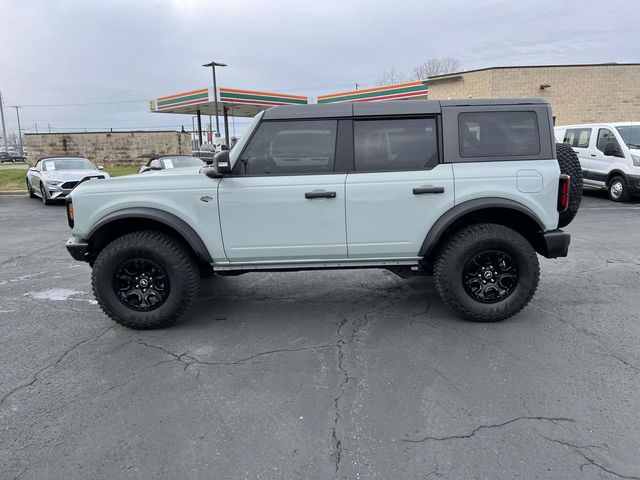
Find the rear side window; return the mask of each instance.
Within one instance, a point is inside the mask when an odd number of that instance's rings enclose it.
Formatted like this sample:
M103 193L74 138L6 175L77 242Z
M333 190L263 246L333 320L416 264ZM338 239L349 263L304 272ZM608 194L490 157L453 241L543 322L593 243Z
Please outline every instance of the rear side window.
M528 156L539 154L541 150L537 117L536 113L532 111L509 111L495 112L476 112L460 113L458 119L460 157Z
M438 162L436 120L432 118L416 118L412 119L360 120L354 121L354 141L355 171L383 171L406 170L419 170L435 166Z
M334 170L337 122L333 120L306 120L302 121L262 122L240 159L240 174L251 175L267 175L328 173Z
M567 144L573 147L582 148L587 148L589 145L592 129L590 128L577 128L575 129L567 129L564 136L563 143Z

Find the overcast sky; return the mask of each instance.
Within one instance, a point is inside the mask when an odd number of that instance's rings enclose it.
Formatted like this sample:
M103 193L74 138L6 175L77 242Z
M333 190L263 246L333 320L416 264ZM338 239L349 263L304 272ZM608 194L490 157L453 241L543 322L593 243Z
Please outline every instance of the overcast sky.
M465 69L505 65L623 62L640 62L640 0L543 0L458 0L374 1L324 0L320 2L293 0L280 1L232 0L224 2L208 0L41 0L0 0L0 85L5 105L26 105L21 111L22 126L33 132L35 122L42 131L49 123L55 131L65 128L175 128L192 124L189 116L148 113L147 99L211 85L210 71L199 65L214 59L230 65L218 72L218 86L303 94L309 96L351 89L356 82L363 86L375 86L385 68L408 72L428 58L447 56L458 58ZM30 105L74 104L96 102L128 102L109 105L50 107L26 107ZM8 131L18 130L14 109L5 109ZM238 119L238 134L247 120Z

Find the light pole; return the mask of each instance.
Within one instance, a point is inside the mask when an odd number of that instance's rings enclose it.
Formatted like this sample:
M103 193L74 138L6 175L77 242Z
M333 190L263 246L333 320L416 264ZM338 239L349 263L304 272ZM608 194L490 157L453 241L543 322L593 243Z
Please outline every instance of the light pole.
M6 152L7 151L8 153L8 145L7 140L5 123L3 107L3 105L2 96L0 92L0 114L2 126L2 130L4 146Z
M19 106L13 106L16 110L17 122L18 126L19 136L20 151L21 155L24 155L24 148L23 143L21 130L21 126L19 112Z
M218 136L220 131L219 126L218 103L217 85L216 81L215 66L222 67L226 67L227 65L219 62L211 61L210 63L202 65L205 67L211 67L212 69L213 84L214 92L214 104L216 123L216 133Z

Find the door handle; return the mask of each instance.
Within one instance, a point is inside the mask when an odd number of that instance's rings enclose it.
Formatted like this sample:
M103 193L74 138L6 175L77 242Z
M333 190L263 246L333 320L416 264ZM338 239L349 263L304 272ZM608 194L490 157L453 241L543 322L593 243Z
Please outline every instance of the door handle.
M598 155L594 154L590 154L591 157L595 157Z
M430 194L435 194L444 193L445 190L444 187L428 186L423 186L421 187L413 188L413 195Z
M320 191L313 191L311 192L306 192L305 194L305 198L307 199L324 198L336 198L336 192Z

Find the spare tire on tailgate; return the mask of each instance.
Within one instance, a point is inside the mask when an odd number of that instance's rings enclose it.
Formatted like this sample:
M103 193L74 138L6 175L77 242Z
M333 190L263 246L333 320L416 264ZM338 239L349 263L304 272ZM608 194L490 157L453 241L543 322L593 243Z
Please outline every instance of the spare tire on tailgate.
M561 173L570 176L570 181L569 204L567 209L563 212L559 212L559 219L558 228L564 227L571 223L577 213L581 202L583 187L583 174L579 160L575 151L568 144L557 143L556 148L557 158Z

